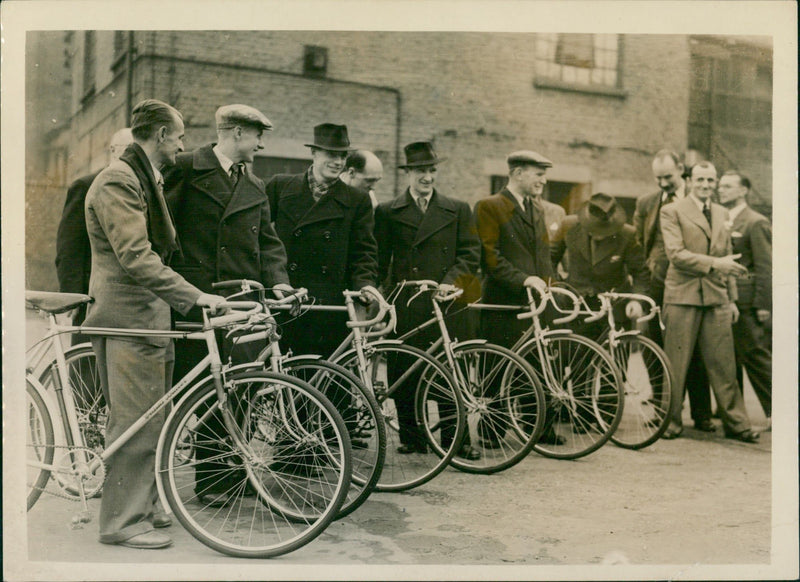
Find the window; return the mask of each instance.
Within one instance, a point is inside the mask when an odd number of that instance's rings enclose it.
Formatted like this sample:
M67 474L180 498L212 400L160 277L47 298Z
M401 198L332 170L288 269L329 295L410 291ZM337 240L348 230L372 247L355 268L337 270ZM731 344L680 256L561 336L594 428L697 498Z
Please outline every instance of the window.
M84 46L83 79L83 97L84 99L94 94L95 88L95 73L96 51L96 35L95 31L84 31Z
M566 34L551 33L536 35L536 87L544 87L594 91L620 95L622 85L620 72L621 52L621 36L616 34Z
M328 60L328 49L322 46L304 45L304 66L303 71L305 75L316 77L323 77L327 74Z

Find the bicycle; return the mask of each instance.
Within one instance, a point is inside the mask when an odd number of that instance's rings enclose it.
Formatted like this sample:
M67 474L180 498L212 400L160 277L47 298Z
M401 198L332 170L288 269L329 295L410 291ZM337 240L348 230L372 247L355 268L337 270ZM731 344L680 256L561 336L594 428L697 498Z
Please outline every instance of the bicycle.
M464 290L441 285L430 280L400 282L395 289L395 297L399 297L403 289L409 285L419 290L407 300L409 305L421 294L432 291L432 317L399 337L404 342L431 326L438 325L439 336L425 351L446 364L454 377L465 405L469 444L481 448L481 459L469 460L456 455L449 463L463 472L492 474L514 466L528 454L540 436L544 427L544 392L535 372L525 360L507 348L489 343L484 338L465 341L452 341L441 305L458 298Z
M323 359L318 355L289 355L283 353L280 346L278 328L273 319L267 319L271 323L259 332L233 338L232 355L237 345L257 341L267 343L253 362L235 366L230 370L251 369L266 369L278 373L284 373L301 379L315 387L327 397L342 415L351 438L352 448L352 478L347 497L335 518L341 518L353 512L366 500L377 484L383 467L386 451L386 431L380 406L375 397L354 374L342 367ZM214 283L213 288L219 290L238 288L238 293L228 296L228 300L255 294L267 317L272 317L272 311L287 309L298 314L307 299L306 289L301 289L279 300L267 299L264 287L259 282L250 280L232 280ZM351 326L368 327L384 318L380 312L372 321L351 322ZM360 294L374 296L379 295L376 289L366 288Z
M332 404L316 389L294 377L263 371L228 372L220 359L214 330L243 322L262 323L260 303L251 302L225 303L222 307L240 311L215 317L204 308L202 331L191 332L61 326L54 317L90 300L86 295L26 292L28 305L48 315L51 331L32 348L35 356L50 348L54 350L59 371L54 377L59 397L56 404L30 367L26 379L28 430L29 509L36 502L52 474L64 497L83 501L84 511L79 520L90 521L87 499L103 485L106 460L155 415L191 385L168 414L156 448L155 480L162 503L198 541L220 552L236 557L261 558L279 556L303 546L318 536L335 517L346 496L351 478L350 442L344 422ZM205 341L209 353L115 441L100 453L86 446L78 424L72 389L58 334L78 331L90 336L186 338ZM220 508L199 502L203 491L196 491L193 462L182 458L187 434L195 433L215 414L222 418L223 431L194 440L194 447L209 447L229 469L226 474L232 481L228 503ZM307 461L307 471L293 470L286 461L301 456ZM194 382L209 367L212 376Z
M620 329L615 322L613 304L617 301L638 301L649 305L647 313L637 319L637 323L643 323L657 316L660 322L660 310L653 299L646 295L630 293L605 292L597 295L601 303L598 311L592 311L583 299L584 312L590 314L586 322L596 321L605 316L608 321L608 327L598 340L613 358L622 374L625 400L621 422L611 437L612 442L621 447L635 450L647 447L659 439L668 426L672 395L672 375L670 363L662 348L651 339L641 334L638 329L628 330Z
M566 323L575 319L579 314L579 299L564 288L543 286L536 289L541 301L535 301L531 287L526 287L529 303L527 310L517 315L517 319L531 319L531 325L517 341L511 349L529 362L535 371L544 390L547 405L544 433L551 431L555 438L550 442L537 442L532 449L543 456L559 459L576 459L594 452L609 440L621 421L624 403L622 376L612 358L597 342L566 329L550 329L541 325L540 316L549 303L566 316L553 320L554 324ZM555 298L555 294L562 294L572 299L573 307L569 312L563 311ZM482 306L490 308L507 306ZM517 431L523 430L515 425Z

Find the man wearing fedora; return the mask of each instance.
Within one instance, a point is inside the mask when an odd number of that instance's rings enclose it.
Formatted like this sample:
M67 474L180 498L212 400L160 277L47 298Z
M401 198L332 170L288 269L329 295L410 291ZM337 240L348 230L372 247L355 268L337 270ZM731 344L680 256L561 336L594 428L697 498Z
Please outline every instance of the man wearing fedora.
M215 114L218 141L178 155L175 166L165 174L165 195L171 210L183 251L173 256L171 266L191 283L206 292L211 292L213 282L244 278L258 281L267 287L275 287L279 293L291 290L286 269L286 252L273 227L264 183L248 169L258 151L263 149L264 132L272 129L272 124L262 112L248 105L232 104L220 107ZM224 505L232 480L220 477L229 473L226 463L200 462L205 458L217 456L213 450L200 447L197 451L196 483L195 490L202 502L212 505ZM203 342L189 340L177 340L173 380L178 381L208 353ZM230 355L237 361L250 361L256 358L259 345L248 344L237 347ZM220 430L220 418L212 418L199 430L212 432ZM194 309L183 320L202 321L200 310ZM223 350L228 353L230 343L222 342Z
M553 166L551 161L535 151L524 150L511 153L507 158L509 177L507 186L500 192L477 202L475 209L476 223L482 246L481 266L484 277L482 302L486 303L522 306L528 303L526 287L539 287L554 277L550 254L550 237L545 220L545 211L541 204L541 195L545 186L547 169ZM481 336L493 343L510 348L531 324L526 320L517 320L517 312L509 311L482 310L480 318ZM539 440L549 444L562 444L564 439L549 429Z
M391 289L401 281L427 279L462 289L464 293L449 310L457 312L480 296L480 284L477 275L480 253L480 243L476 233L470 208L465 202L444 195L434 187L438 165L446 159L438 157L431 142L421 141L409 144L404 148L406 163L398 167L405 170L409 187L395 199L378 205L375 214L375 235L378 245L379 278ZM414 414L414 393L411 389L398 391L395 400L400 424L398 453L405 454L426 451L424 437L416 430ZM395 301L398 316L397 333L404 334L432 317L431 294L420 296L408 306L408 301L418 290L412 287L404 289ZM448 331L460 340L472 339L475 332L470 313L463 311L448 320ZM409 343L424 349L439 337L438 328L430 327L411 337ZM466 443L456 454L470 460L478 460L482 455ZM418 372L404 384L410 388L417 384ZM394 375L406 367L396 363L390 372ZM443 444L449 446L447 434L443 431Z
M672 407L670 425L662 438L669 439L678 437L682 430L682 410L687 369L696 344L699 348L718 405L726 437L749 443L757 442L759 434L751 430L742 394L737 383L732 326L738 318L736 277L746 273L747 269L737 262L732 250L731 236L727 226L728 212L721 206L710 202L717 183L716 169L710 162L701 162L693 167L688 182L690 193L683 200L664 206L659 214L665 250L670 262L665 278L664 309L665 332L664 347L672 366L674 377Z
M306 145L311 148L312 164L306 172L295 175L276 175L268 182L266 189L277 234L286 246L289 279L293 287L306 287L319 305L343 305L343 290L357 290L377 282L377 249L373 233L373 210L369 195L347 185L339 179L351 148L346 125L324 123L314 127L314 142ZM282 325L283 342L297 354L317 354L328 357L347 334L346 315L340 312L313 311L294 321Z
M636 240L634 227L626 224L626 213L613 197L603 193L596 193L580 209L577 214L566 217L551 247L551 256L554 265L558 264L566 250L570 253L569 269L566 280L578 293L584 297L592 308L599 307L598 293L608 291L646 293L649 276L642 249ZM642 306L635 300L619 306L616 320L621 322L623 314L632 319L642 316ZM606 323L605 319L595 322L582 324L577 332L596 339L603 331Z

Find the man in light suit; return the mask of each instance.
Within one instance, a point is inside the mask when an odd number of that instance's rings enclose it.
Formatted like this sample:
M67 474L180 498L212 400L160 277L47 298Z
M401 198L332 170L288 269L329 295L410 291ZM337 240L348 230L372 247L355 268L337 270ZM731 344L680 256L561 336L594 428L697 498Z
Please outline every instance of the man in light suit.
M170 326L170 307L184 314L195 305L214 307L224 298L203 293L165 265L178 246L175 229L163 196L160 167L175 161L176 154L182 150L183 122L179 112L165 103L147 99L133 108L132 123L133 144L93 180L86 198L86 222L92 256L89 292L96 300L89 306L85 325L90 326L168 330ZM164 418L163 413L155 416L110 458L103 494L99 521L101 542L142 549L164 548L172 544L169 537L154 530L154 504L156 497L154 466L155 449ZM102 386L110 403L110 417L105 438L110 444L161 397L171 384L173 353L171 340L151 337L119 338L97 336L92 339Z
M752 431L736 376L732 326L738 317L736 284L735 278L747 272L736 260L737 255L732 254L731 236L726 226L728 214L724 208L710 201L717 182L716 169L710 162L701 162L693 167L689 180L690 194L680 201L661 208L660 219L665 251L670 262L665 279L665 351L672 365L674 376L673 402L670 425L662 438L676 439L682 432L682 412L686 374L693 349L698 346L718 404L726 438L731 438L750 443L757 442L759 434Z
M465 202L443 195L434 188L438 164L445 160L437 156L431 143L424 141L405 145L406 164L401 166L408 178L409 187L394 200L380 204L375 212L375 235L378 245L379 280L386 282L390 289L403 280L430 280L464 289L464 294L454 303L453 310L457 311L480 296L480 285L477 274L480 252L480 243L474 228L471 210ZM400 425L400 454L425 452L424 437L415 431L414 392L400 390L395 397ZM397 333L404 334L432 317L431 294L425 294L407 306L408 301L417 291L416 287L403 290L395 302L398 318ZM474 332L470 313L463 312L448 320L448 332L461 341L472 339ZM411 344L426 350L439 335L439 327L431 327L410 338ZM481 452L466 443L456 454L470 460L480 460ZM418 374L406 381L405 386L416 386ZM393 372L406 367L395 364Z
M343 290L359 290L366 286L376 284L377 274L376 242L373 235L374 217L369 195L344 184L339 178L351 148L346 126L326 123L314 127L314 142L306 145L311 148L313 163L306 172L296 175L276 175L265 186L276 231L286 248L289 278L292 286L307 288L318 304L343 305ZM346 315L334 312L313 311L282 327L284 343L297 354L318 354L327 358L347 334Z
M165 173L165 196L174 218L178 236L181 241L181 253L173 256L170 266L203 292L211 292L213 282L235 279L251 279L275 290L279 296L291 290L286 269L287 260L285 250L273 227L264 183L247 169L257 152L263 149L263 133L272 129L272 123L258 109L242 104L220 106L215 115L218 142L205 145L192 152L179 154L173 167ZM200 501L214 507L224 505L231 482L227 463L200 462L204 458L219 456L213 449L204 446L196 451L196 492ZM177 382L207 354L205 343L189 340L177 340L175 348L175 365L172 378ZM262 347L256 343L239 345L231 352L229 342L223 342L223 360L232 355L234 362L253 361ZM215 416L199 430L217 435L222 428L220 417ZM193 309L185 319L202 322L200 309Z
M56 236L56 257L55 261L60 292L88 294L91 265L91 254L85 219L85 199L92 182L99 172L77 178L69 187ZM133 141L130 128L124 128L114 133L110 141L109 150L111 160L116 160ZM86 305L82 305L75 312L72 322L75 326L82 324L86 314ZM72 345L89 340L81 334L72 334Z
M747 274L737 280L739 319L734 325L733 332L737 364L737 377L741 387L744 368L768 421L771 417L771 372L772 358L769 339L769 332L765 326L770 323L772 307L771 279L772 275L772 235L771 226L768 219L750 208L746 198L750 188L750 180L741 173L732 170L726 172L720 179L718 190L720 203L729 209L732 242L734 253L742 256L737 261L747 268Z
M664 280L669 263L665 250L659 219L661 208L668 204L686 198L686 184L683 177L685 169L677 153L671 150L663 149L655 154L652 164L652 171L658 190L637 199L633 219L637 242L642 246L650 276L646 292L659 306L663 306L664 288ZM687 375L687 391L689 395L691 413L696 429L706 432L712 432L716 430L711 418L711 402L707 376L699 354L696 349L691 359ZM663 337L658 318L654 318L649 321L648 335L663 347Z

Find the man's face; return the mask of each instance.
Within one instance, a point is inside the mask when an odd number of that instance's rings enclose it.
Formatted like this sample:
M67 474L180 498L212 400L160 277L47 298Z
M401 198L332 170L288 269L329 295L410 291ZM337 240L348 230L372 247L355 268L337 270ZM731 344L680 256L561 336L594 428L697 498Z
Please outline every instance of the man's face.
M731 204L744 197L747 193L747 189L742 185L738 176L734 175L724 175L719 179L718 192L720 203L724 205Z
M541 196L543 192L544 188L547 183L546 175L547 169L538 166L530 165L526 165L517 169L517 181L524 195L531 196Z
M252 127L240 127L234 130L238 132L238 136L236 152L238 159L231 160L235 162L253 162L256 153L264 149L263 138L263 130Z
M166 126L162 141L158 145L158 151L163 163L174 165L178 153L184 150L183 142L184 132L184 124L180 118L175 117L172 126Z
M348 171L350 185L356 189L363 193L369 193L382 178L382 167L379 162L376 164L368 161L361 172L351 167Z
M695 167L692 172L689 182L689 186L693 195L700 200L706 200L712 196L716 188L717 180L716 169L712 166L708 167Z
M409 180L409 186L412 192L420 196L427 196L433 192L437 171L437 167L433 165L409 168L406 170Z
M653 161L652 169L655 180L661 190L668 194L674 194L682 184L682 175L684 168L682 164L676 164L671 157L667 156L662 158L658 158Z
M330 151L321 149L312 149L312 155L313 165L316 173L325 181L332 181L339 177L344 167L344 163L347 156L347 152Z

